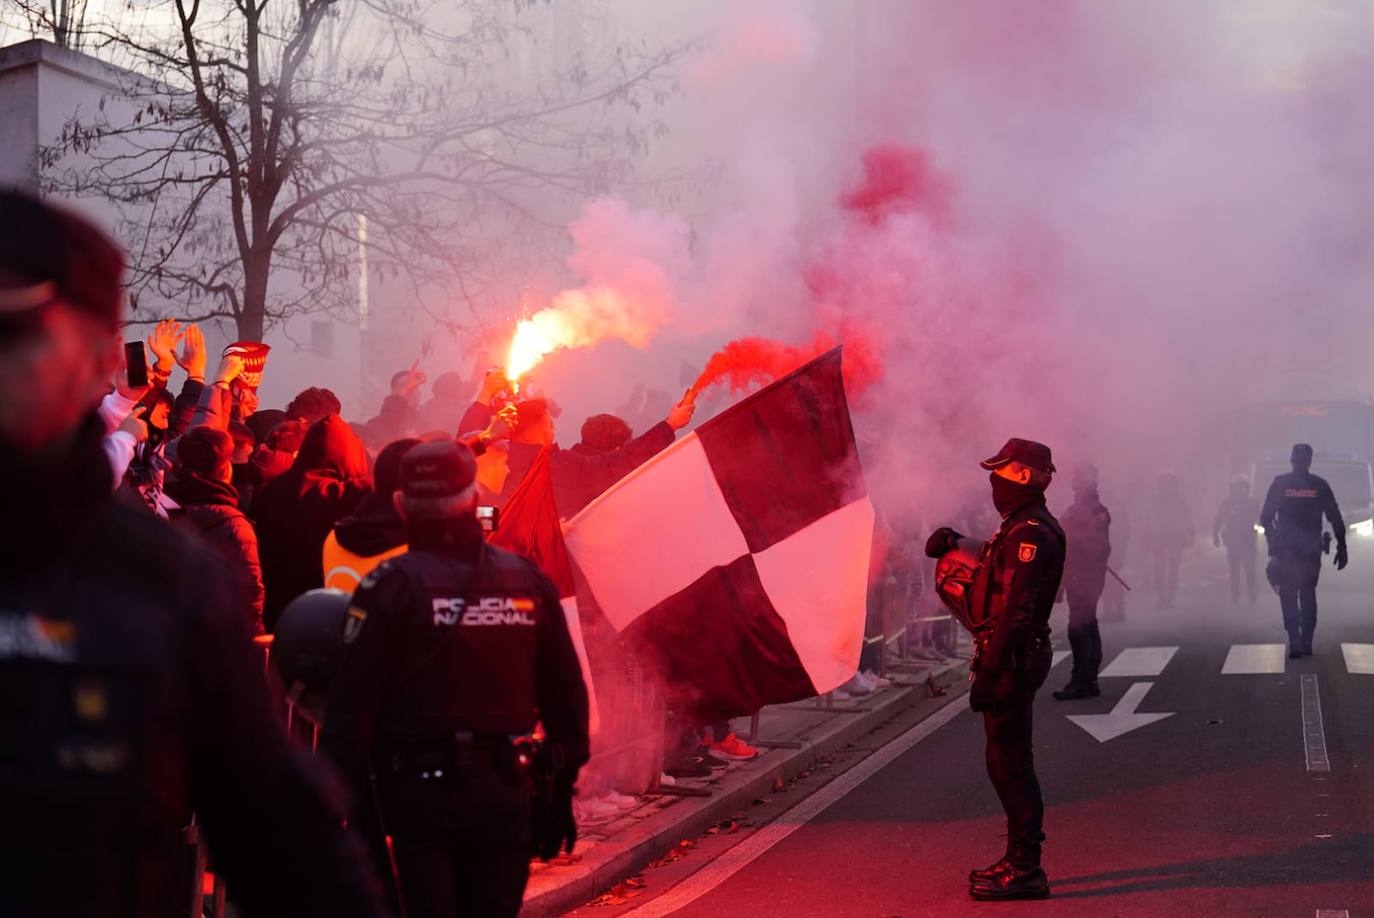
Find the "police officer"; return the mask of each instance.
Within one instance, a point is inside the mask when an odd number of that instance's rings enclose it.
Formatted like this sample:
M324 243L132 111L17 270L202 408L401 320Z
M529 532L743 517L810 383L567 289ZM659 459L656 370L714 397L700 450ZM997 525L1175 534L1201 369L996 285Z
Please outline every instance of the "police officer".
M1257 603L1256 571L1257 537L1255 526L1260 513L1260 505L1251 494L1249 480L1242 476L1237 476L1231 481L1229 494L1218 507L1213 528L1213 545L1219 547L1224 543L1228 558L1232 604L1240 603L1242 580L1247 588L1250 605Z
M1289 659L1311 655L1317 615L1316 592L1324 546L1322 532L1323 514L1332 525L1337 546L1334 563L1337 570L1343 570L1348 562L1345 526L1329 484L1322 478L1310 473L1313 451L1311 445L1299 443L1292 448L1291 457L1293 471L1276 477L1268 490L1259 521L1265 533L1269 556L1275 564L1284 625L1289 637Z
M588 698L556 589L531 562L485 543L476 510L476 460L463 444L442 441L417 445L404 455L396 506L405 520L409 551L382 564L360 584L348 612L343 662L328 695L322 745L352 780L358 819L368 821L374 784L382 828L392 837L405 911L412 918L459 915L515 916L520 908L532 849L546 859L573 843L572 791L577 772L588 756ZM545 769L535 769L520 738L532 733L537 721L543 724ZM554 791L532 838L532 786L545 778Z
M1067 687L1052 693L1057 700L1074 700L1100 696L1097 678L1102 658L1102 645L1097 616L1097 605L1105 586L1111 549L1109 535L1111 515L1098 496L1098 472L1095 466L1085 463L1075 468L1072 481L1074 500L1060 520L1068 543L1064 574L1064 592L1069 611L1068 636L1073 656L1072 673Z
M7 483L0 529L0 840L0 915L184 916L192 897L192 859L184 836L193 812L211 847L216 867L245 915L379 915L384 909L359 839L343 828L342 789L329 782L319 765L290 745L271 700L244 616L240 582L215 553L141 508L114 502L112 469L102 446L105 428L95 409L120 359L123 255L111 240L83 219L27 195L0 191L0 479Z
M989 622L972 665L970 707L984 716L987 770L1008 818L1007 854L991 866L970 871L970 895L984 900L1042 898L1049 896L1049 884L1041 865L1043 800L1033 764L1032 721L1034 695L1047 677L1052 660L1048 622L1064 571L1065 535L1045 504L1045 493L1054 472L1050 448L1037 442L1014 438L981 466L990 471L993 502L1002 519L999 528L983 546L973 578L970 601L976 608L974 619ZM928 555L939 558L956 547L960 534L946 528L934 533L925 547Z

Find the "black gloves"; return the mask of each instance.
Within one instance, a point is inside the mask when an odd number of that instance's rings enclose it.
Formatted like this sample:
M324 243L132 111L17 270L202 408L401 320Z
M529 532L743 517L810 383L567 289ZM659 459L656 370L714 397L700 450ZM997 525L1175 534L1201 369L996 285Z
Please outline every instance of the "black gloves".
M543 820L536 833L535 843L537 856L543 861L548 861L559 855L560 849L572 854L577 836L577 828L573 812L574 787L572 778L561 774L554 778L551 797L548 801Z
M1337 570L1344 570L1348 563L1348 555L1346 543L1343 541L1338 544L1334 559L1334 564Z
M959 540L966 537L949 527L942 527L931 534L926 543L924 551L927 557L937 559L943 556L956 547Z

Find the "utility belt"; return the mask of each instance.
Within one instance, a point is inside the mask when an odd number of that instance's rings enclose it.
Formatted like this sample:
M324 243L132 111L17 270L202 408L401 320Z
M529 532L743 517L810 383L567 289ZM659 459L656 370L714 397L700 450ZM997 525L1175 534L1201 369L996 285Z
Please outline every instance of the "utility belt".
M439 740L383 744L376 755L378 773L385 777L427 781L463 782L474 768L493 767L507 782L514 783L530 778L540 757L539 752L540 744L530 736L487 732L457 731L451 737Z
M1033 660L1038 655L1053 651L1049 634L1036 631L1028 635L1019 651L1013 655L1012 669L1023 668L1024 661ZM974 647L970 667L970 677L977 671L986 653L994 630L989 626L972 633Z

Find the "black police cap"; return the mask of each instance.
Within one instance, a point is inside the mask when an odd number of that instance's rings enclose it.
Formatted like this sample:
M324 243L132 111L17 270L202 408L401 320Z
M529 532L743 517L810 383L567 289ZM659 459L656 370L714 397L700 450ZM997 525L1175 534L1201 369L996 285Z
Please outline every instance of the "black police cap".
M469 447L451 440L442 440L415 445L406 452L401 462L401 491L407 497L420 499L456 496L473 484L476 476L476 461Z
M113 329L118 327L121 309L121 281L125 265L124 256L108 235L84 218L29 194L15 191L0 191L0 322L23 323L37 317L43 308L60 299L103 320Z
M1014 438L1008 440L996 455L981 462L981 467L988 470L995 470L1013 462L1017 462L1034 470L1049 473L1055 472L1050 448L1044 444L1026 439Z

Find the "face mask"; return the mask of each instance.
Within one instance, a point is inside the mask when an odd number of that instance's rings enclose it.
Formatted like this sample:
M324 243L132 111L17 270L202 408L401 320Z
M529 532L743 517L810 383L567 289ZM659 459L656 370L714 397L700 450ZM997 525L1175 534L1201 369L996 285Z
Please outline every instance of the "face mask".
M1041 500L1043 492L1030 486L1017 484L994 473L990 477L994 506L1000 514L1005 515L1028 504Z

